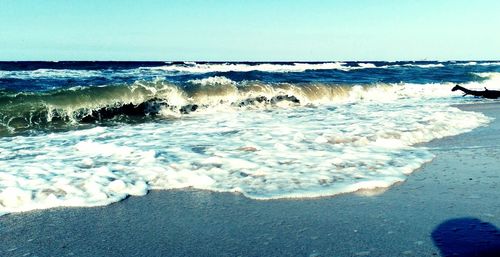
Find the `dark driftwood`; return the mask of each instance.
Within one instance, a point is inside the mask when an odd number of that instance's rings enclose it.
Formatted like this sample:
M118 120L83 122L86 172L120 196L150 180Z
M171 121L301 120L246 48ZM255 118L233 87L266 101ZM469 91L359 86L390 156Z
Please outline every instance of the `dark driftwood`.
M451 89L453 90L451 91L461 90L465 94L462 96L471 95L478 97L482 97L492 99L496 99L500 97L500 91L492 90L488 90L486 87L484 91L470 90L461 86L457 85Z

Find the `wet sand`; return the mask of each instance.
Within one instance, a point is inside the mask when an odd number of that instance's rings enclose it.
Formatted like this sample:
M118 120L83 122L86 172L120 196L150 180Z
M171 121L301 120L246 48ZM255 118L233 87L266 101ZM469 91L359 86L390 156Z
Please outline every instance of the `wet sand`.
M455 243L462 238L460 233L473 236L458 244L477 252L486 249L500 257L500 246L495 241L500 242L500 120L500 103L460 106L463 110L480 111L496 119L487 126L459 136L441 139L425 144L437 156L434 160L413 173L406 182L394 186L383 192L367 192L363 194L349 194L315 199L259 201L251 200L236 194L189 190L153 191L143 197L131 197L121 202L107 206L92 208L61 208L13 214L0 217L0 256L257 256L438 256L455 252L465 254Z

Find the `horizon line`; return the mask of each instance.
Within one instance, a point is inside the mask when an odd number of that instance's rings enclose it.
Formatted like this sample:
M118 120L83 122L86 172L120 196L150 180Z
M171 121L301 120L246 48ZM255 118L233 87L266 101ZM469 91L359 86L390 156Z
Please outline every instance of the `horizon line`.
M209 63L226 63L228 62L241 63L245 62L250 63L308 63L351 62L468 62L477 61L481 62L485 62L492 61L496 62L500 61L500 59L449 59L445 60L433 59L418 59L410 60L412 59L390 60L115 60L74 60L69 59L65 60L0 60L0 62L51 62L55 63L60 62L155 62L176 63L180 62Z

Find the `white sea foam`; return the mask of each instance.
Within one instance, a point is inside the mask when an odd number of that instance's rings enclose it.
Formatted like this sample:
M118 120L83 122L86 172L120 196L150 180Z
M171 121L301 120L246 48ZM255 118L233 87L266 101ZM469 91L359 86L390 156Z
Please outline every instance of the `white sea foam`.
M474 66L478 64L477 62L473 61L465 63L457 63L454 65L463 66Z
M479 63L478 65L485 66L500 66L500 62L481 62L483 63Z
M109 78L116 78L139 77L146 75L156 76L158 72L164 73L161 71L150 69L148 74L145 74L143 69L134 69L112 70L100 69L102 70L84 70L62 69L38 69L36 70L22 70L12 71L0 70L0 78L25 79L69 79L67 78L76 79L88 79L100 77Z
M413 171L434 157L428 150L413 145L438 138L460 134L487 123L490 119L481 114L463 111L449 106L449 102L458 101L463 98L449 98L451 84L421 85L402 84L367 88L357 87L341 96L342 100L336 98L311 100L293 108L252 109L245 111L235 111L236 107L224 106L215 112L193 112L188 118L151 123L96 128L45 135L5 137L0 139L0 214L63 206L97 206L119 201L129 195L145 195L149 189L171 189L188 187L223 192L237 192L254 199L269 199L295 197L317 197L388 186L404 180ZM198 83L211 85L210 79ZM284 87L291 92L298 89L291 87ZM211 78L227 83L224 78Z
M500 62L484 62L469 61L471 62L466 62L454 63L454 65L461 66L500 66Z
M189 80L188 82L195 84L204 85L204 86L208 85L227 84L235 84L237 83L223 76L213 76L215 77L210 77L201 79Z
M428 68L435 68L444 67L445 65L441 63L437 63L439 64L404 64L403 66L413 67Z
M260 63L256 64L236 63L206 63L186 62L178 64L166 61L164 66L148 67L142 67L134 69L116 70L82 70L60 69L44 69L30 70L10 71L0 70L0 78L29 79L47 79L80 78L109 77L115 78L119 77L142 76L146 75L155 76L167 76L179 73L196 73L223 72L245 72L256 71L280 73L293 72L303 72L309 70L339 70L346 71L376 68L381 69L385 68L406 67L434 68L443 67L448 64L439 63L419 64L412 63L402 64L392 64L377 66L372 63L366 63L360 62L353 66L349 66L344 62L306 63ZM454 65L469 66L500 66L500 62L470 62L466 63L457 63Z
M365 68L376 68L378 67L374 64L370 63L358 63L358 66Z
M186 63L183 65L178 64L155 67L145 67L141 69L154 70L161 70L171 72L196 73L221 72L228 72L232 71L245 72L253 71L274 72L302 72L308 70L346 70L344 71L355 69L366 68L361 66L355 67L349 67L344 65L347 63L339 62L330 62L326 63L304 63L282 64L267 63L257 64L227 63Z
M466 85L469 89L473 89L482 90L485 88L493 90L500 90L500 73L498 72L483 72L481 73L473 73L476 75L481 77L485 79L484 81L475 82L471 82Z
M12 71L8 71L0 70L0 78L10 78L21 79L34 78L38 79L43 78L88 78L102 76L102 72L94 70L82 70L60 69L38 69L36 70L28 70Z

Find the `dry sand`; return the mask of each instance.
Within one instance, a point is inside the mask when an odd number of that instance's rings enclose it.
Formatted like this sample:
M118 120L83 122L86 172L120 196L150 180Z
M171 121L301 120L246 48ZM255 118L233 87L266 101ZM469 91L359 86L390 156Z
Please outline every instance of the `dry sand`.
M248 256L436 256L458 252L465 256L467 251L490 250L491 256L500 256L500 189L500 103L460 106L465 110L479 111L497 119L489 125L461 135L434 141L426 144L436 155L435 159L411 175L406 182L374 195L349 194L315 199L259 201L251 200L235 194L188 190L154 191L143 197L131 197L124 201L108 206L93 208L61 208L0 216L0 256Z

